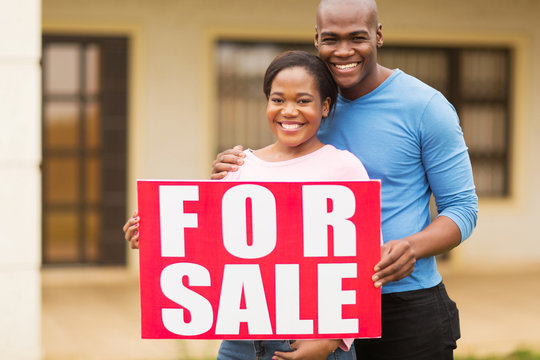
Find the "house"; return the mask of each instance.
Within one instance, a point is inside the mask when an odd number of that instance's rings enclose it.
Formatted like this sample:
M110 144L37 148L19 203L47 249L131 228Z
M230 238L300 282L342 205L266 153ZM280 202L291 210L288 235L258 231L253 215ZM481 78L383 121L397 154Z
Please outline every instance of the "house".
M216 153L232 145L259 146L272 140L265 132L261 72L276 53L286 48L312 48L317 0L276 1L220 0L94 0L32 0L16 1L0 0L0 119L1 229L0 276L3 292L12 296L0 296L0 305L9 310L0 321L1 345L24 360L40 357L40 267L55 264L121 264L136 270L136 255L126 250L119 229L136 205L135 180L141 178L207 179ZM449 254L448 265L461 269L503 270L540 264L540 245L533 225L540 214L540 189L535 184L540 175L540 116L536 99L540 97L540 2L532 0L477 0L473 1L379 0L379 10L385 41L380 61L415 74L442 91L458 109L473 163L480 207L478 226L471 238Z

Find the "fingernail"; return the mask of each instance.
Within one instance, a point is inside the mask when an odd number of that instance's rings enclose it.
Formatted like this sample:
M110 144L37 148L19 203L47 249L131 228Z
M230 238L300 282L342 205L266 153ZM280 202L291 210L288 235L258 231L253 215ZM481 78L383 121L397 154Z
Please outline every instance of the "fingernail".
M237 164L241 165L245 162L241 159L238 159L237 162Z
M376 281L380 278L376 275L373 275L372 277L372 281Z
M374 284L376 288L380 288L382 286L381 282L375 282L375 284Z

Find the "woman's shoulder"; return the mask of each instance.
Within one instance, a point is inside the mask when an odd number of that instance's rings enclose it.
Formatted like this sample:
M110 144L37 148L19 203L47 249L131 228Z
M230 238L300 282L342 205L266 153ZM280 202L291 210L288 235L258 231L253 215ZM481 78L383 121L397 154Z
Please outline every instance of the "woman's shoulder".
M334 146L330 144L326 144L323 148L326 152L326 156L330 156L344 161L361 162L356 156L349 151L343 149L339 149Z
M353 154L347 150L339 149L336 148L332 145L325 145L325 150L327 158L328 171L333 171L337 174L339 178L354 180L368 180L369 178L366 170L362 162Z

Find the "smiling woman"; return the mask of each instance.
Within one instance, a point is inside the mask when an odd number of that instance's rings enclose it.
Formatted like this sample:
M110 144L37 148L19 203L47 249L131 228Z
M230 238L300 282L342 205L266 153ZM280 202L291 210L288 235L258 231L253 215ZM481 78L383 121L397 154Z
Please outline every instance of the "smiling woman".
M266 98L261 90L261 86L266 68L275 56L287 50L304 50L315 54L316 50L312 43L258 42L246 42L220 41L216 46L216 60L218 95L217 121L218 135L217 151L221 151L239 144L252 148L260 148L276 140L269 130L265 118Z
M267 158L267 152L259 154L262 158L269 161L284 160L309 153L322 146L316 135L322 118L327 117L330 109L330 98L321 99L315 80L304 68L296 67L282 70L271 80L272 84L271 91L267 94L268 100L266 113L270 129L278 140L274 145L283 154L278 158Z

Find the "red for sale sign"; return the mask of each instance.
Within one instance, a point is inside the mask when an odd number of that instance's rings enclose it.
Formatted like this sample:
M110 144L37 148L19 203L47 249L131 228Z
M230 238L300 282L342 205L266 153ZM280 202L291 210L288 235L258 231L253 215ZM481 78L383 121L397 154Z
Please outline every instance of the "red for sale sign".
M243 339L295 339L379 337L381 333L380 290L375 288L371 279L374 267L380 258L380 181L336 182L238 182L216 181L138 181L138 205L140 220L140 271L142 330L142 338Z

